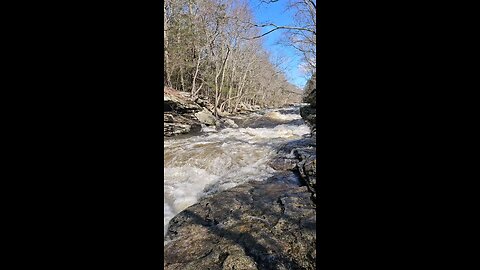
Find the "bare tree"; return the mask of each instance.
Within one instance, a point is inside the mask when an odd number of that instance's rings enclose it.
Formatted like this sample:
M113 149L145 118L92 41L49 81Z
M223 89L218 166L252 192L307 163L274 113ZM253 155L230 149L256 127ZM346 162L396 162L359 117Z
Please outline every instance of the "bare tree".
M260 36L260 29L254 21L248 0L167 0L164 4L165 72L164 76L166 84L183 91L188 91L193 98L200 96L207 97L214 105L212 110L217 116L219 112L234 112L240 107L255 105L263 107L272 106L278 106L291 100L296 100L296 96L285 91L293 87L280 72L279 64L271 62L268 54L262 46L261 38L250 39L245 37Z

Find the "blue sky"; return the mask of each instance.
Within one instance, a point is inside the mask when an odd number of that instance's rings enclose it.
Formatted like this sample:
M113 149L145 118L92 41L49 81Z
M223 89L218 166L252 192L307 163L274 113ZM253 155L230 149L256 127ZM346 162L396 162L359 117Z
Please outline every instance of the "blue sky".
M285 74L288 80L293 84L303 89L304 86L307 80L300 71L299 66L301 62L301 58L292 47L276 44L282 36L283 32L282 30L277 30L263 37L264 43L264 47L270 52L273 57L277 56L286 57L288 60L285 66ZM250 4L257 23L271 22L277 25L292 25L293 16L291 11L286 10L288 0L280 0L277 2L267 4L259 2L261 0L248 0ZM261 30L264 33L271 29L271 28L266 27Z

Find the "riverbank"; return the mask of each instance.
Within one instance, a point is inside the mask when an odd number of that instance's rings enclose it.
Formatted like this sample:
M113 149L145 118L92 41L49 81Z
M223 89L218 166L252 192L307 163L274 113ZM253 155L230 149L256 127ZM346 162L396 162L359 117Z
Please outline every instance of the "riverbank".
M250 113L260 109L258 106L252 107L242 104L237 111L233 114L218 111L217 113L219 117L215 117L215 107L206 99L199 97L194 100L191 98L189 93L177 91L171 88L164 87L164 135L170 137L182 134L197 133L202 130L202 126L211 127L227 126L232 125L232 122L222 118L229 116L243 115Z
M246 104L240 103L237 110L231 113L221 111L217 111L218 117L214 117L215 111L214 106L207 100L201 97L194 99L190 98L190 93L177 91L171 88L165 87L164 90L164 136L169 137L188 134L198 134L204 129L219 129L227 127L238 127L233 119L263 110L258 106L251 106Z

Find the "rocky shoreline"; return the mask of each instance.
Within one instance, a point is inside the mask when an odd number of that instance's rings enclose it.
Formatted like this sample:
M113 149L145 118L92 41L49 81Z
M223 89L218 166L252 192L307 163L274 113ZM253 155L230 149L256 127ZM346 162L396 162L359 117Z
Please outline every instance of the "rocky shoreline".
M189 93L177 91L171 88L165 87L164 90L164 136L171 137L177 135L199 132L202 128L202 124L208 127L221 127L234 125L233 121L229 121L229 118L223 118L230 114L223 112L218 112L219 118L214 117L214 106L205 99L201 97L199 97L194 100L190 98ZM261 108L257 107L251 107L241 104L238 114L250 113Z
M193 132L197 132L201 130L201 124L210 125L214 125L216 120L212 113L192 100L184 93L176 91L170 88L164 88L164 136L172 136L181 134L185 134Z
M165 240L164 249L164 269L303 269L316 269L316 161L315 90L305 97L311 105L301 108L301 115L311 128L310 136L284 144L277 152L277 157L270 162L270 166L278 172L265 181L252 181L204 198L180 213L171 220ZM194 119L184 115L174 115L169 112L164 112L172 115L173 120L168 132L174 135L189 130L193 130L198 127ZM183 112L194 116L203 109L191 104L179 109L178 104L175 113ZM180 125L189 125L190 129ZM214 126L220 123L217 119Z

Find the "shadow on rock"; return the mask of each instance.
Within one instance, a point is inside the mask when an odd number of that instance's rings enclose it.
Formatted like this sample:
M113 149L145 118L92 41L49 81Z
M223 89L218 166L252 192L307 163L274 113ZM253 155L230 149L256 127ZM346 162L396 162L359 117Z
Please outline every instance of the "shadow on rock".
M315 269L315 241L316 207L310 198L310 194L305 186L299 186L294 174L290 172L283 172L263 182L250 182L203 199L198 203L188 208L171 220L167 236L167 243L164 247L165 263L163 269Z

